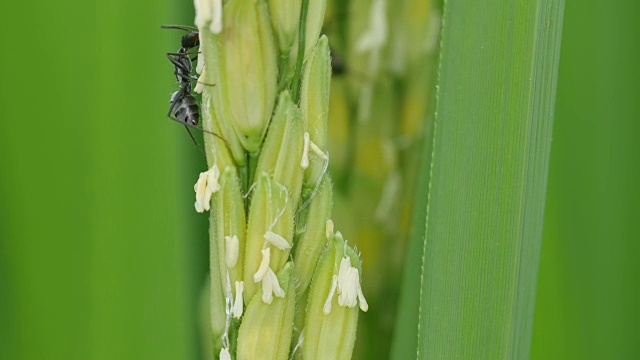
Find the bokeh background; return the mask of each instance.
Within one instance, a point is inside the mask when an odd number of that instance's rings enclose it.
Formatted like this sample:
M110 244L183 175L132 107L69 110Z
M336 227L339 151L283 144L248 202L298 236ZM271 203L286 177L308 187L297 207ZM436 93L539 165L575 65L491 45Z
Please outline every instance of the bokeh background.
M0 34L4 53L0 58L0 359L197 359L200 355L196 306L207 266L206 216L193 212L193 183L205 163L180 126L165 118L169 97L176 87L171 66L163 54L178 49L180 32L158 29L164 23L191 23L191 1L161 0L80 2L75 0L42 3L5 1L0 4ZM533 359L640 359L640 261L640 81L640 3L632 0L566 0L547 206L532 348Z

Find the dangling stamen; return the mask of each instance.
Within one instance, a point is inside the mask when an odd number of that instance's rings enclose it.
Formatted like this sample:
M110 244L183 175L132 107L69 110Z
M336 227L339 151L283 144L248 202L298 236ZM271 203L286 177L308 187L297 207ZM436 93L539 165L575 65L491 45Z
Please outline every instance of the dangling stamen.
M233 305L233 317L238 319L242 316L243 312L243 300L244 282L242 281L236 281L235 284L236 290L236 294L235 299Z
M326 315L330 314L332 309L332 300L335 293L338 281L338 277L337 275L333 275L331 288L324 305L323 308L323 313Z
M258 270L257 271L254 275L254 282L260 282L264 277L266 273L269 268L270 260L270 248L268 247L261 251L263 256L262 259L261 263Z

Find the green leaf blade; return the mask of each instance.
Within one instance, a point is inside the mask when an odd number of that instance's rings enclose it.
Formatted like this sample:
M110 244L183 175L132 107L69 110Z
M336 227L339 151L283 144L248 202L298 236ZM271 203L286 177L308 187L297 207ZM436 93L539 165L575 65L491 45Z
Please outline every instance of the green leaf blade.
M418 358L528 358L549 157L563 0L522 1L494 0L482 3L446 2L444 8L438 91L424 254L420 312Z

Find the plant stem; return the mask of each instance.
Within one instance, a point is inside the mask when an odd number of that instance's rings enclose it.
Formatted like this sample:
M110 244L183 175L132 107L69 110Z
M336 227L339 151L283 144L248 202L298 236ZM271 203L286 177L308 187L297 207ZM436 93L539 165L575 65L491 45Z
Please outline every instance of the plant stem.
M296 62L295 71L295 76L292 90L293 98L294 103L299 104L300 96L300 83L302 76L302 69L305 52L306 42L306 22L309 4L309 0L303 0L302 3L300 18L299 36L298 51Z

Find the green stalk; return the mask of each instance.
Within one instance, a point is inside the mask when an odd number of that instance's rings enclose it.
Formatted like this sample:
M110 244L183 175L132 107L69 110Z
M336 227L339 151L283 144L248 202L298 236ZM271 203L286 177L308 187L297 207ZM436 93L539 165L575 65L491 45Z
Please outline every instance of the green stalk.
M295 76L293 85L292 89L293 95L293 99L294 103L299 104L300 98L300 83L302 76L302 67L304 59L306 47L306 38L307 16L309 4L309 0L302 0L302 4L300 16L299 37L298 51L296 61L295 72Z

